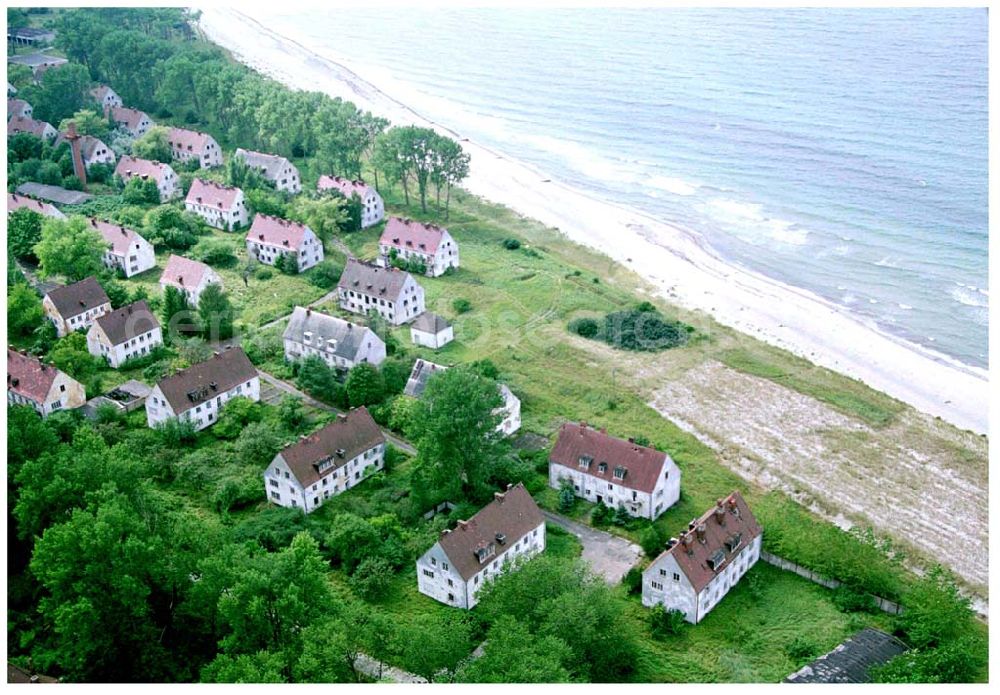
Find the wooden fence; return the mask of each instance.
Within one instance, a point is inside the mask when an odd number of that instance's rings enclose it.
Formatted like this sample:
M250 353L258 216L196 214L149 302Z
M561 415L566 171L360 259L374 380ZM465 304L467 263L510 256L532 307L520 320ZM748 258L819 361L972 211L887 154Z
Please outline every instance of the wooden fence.
M800 565L765 551L761 551L761 559L769 564L784 570L792 572L806 579L829 589L835 589L843 585L839 580L828 578ZM901 615L904 611L904 607L897 603L881 597L869 594L878 608L884 612L893 615Z

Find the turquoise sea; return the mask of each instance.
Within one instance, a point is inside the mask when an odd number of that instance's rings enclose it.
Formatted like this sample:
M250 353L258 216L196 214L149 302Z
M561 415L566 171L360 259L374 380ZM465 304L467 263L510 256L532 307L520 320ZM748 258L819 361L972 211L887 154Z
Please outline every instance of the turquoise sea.
M723 257L833 300L891 332L974 365L986 366L988 301L987 276L987 13L985 9L776 10L770 9L451 9L415 10L332 8L326 14L254 9L253 14L280 33L284 29L356 64L384 72L423 96L413 106L424 115L582 189L635 207L702 235Z

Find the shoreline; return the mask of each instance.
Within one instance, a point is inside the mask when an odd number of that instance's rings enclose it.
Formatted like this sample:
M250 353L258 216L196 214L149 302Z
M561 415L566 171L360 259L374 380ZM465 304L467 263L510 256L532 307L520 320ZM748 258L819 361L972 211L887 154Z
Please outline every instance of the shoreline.
M699 237L643 212L598 199L558 181L539 170L463 137L459 132L428 119L360 75L344 59L321 52L271 30L237 10L203 7L199 26L207 37L250 67L293 88L325 92L398 123L430 126L460 141L471 157L470 176L462 185L470 192L555 228L572 241L596 249L647 280L665 300L686 309L705 312L717 322L850 377L954 425L984 435L988 430L988 372L890 335L808 290L788 285L725 261Z

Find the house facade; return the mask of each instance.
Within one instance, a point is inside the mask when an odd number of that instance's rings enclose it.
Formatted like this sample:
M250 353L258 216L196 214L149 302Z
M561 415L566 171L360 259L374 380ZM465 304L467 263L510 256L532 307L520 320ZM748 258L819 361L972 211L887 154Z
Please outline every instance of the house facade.
M60 211L53 205L49 203L45 203L36 199L14 193L7 193L7 209L8 215L22 208L26 208L41 215L58 219L63 220L67 219L66 215Z
M80 149L81 155L85 168L89 170L93 166L99 164L106 164L114 166L116 161L116 157L114 152L106 143L95 137L88 135L79 136ZM56 142L57 146L62 138L62 134Z
M416 345L430 348L435 350L440 348L454 340L454 331L452 325L442 317L432 312L424 312L410 326L411 341Z
M299 508L305 513L312 512L331 498L348 490L384 468L385 450L385 437L366 408L362 407L338 415L337 419L312 434L303 437L277 454L263 474L265 492L270 503L286 507Z
M203 218L210 226L227 231L231 231L246 225L248 221L248 213L243 192L240 188L225 186L215 182L195 178L192 183L185 201L185 209Z
M379 242L380 256L380 264L388 266L394 258L423 262L426 268L426 275L433 277L441 276L447 269L459 267L459 253L457 244L446 229L433 225L421 223L413 220L391 217L387 223Z
M23 116L13 116L8 122L7 131L8 137L14 135L22 133L26 133L47 141L51 141L58 136L58 132L50 123Z
M375 365L381 364L386 359L386 347L384 342L370 329L306 307L296 306L283 334L285 360L294 362L313 355L320 357L329 366L343 371L365 362Z
M152 179L156 181L161 202L166 202L180 195L181 191L178 178L175 172L169 164L137 158L127 155L123 155L116 166L115 173L126 183L133 178L138 177L142 179Z
M33 108L26 100L15 98L8 98L7 102L8 112L8 120L19 117L30 119L33 117Z
M347 263L338 284L339 303L342 309L364 315L375 312L392 325L400 325L411 321L424 312L424 290L410 274L393 268L382 268L350 258Z
M664 552L653 561L643 573L642 602L646 607L662 606L664 610L676 610L682 612L688 622L696 624L704 618L740 580L759 559L762 539L762 530L739 491L735 491L726 498L718 500L715 507L691 522L679 538L671 538Z
M125 130L134 138L138 138L150 130L156 124L146 113L139 110L121 106L109 106L108 113L111 120L116 126Z
M113 270L119 270L127 277L131 277L154 267L156 262L153 245L136 232L123 226L100 221L91 217L90 222L92 228L100 234L109 245L102 258L105 266Z
M55 367L43 363L33 356L8 348L7 355L7 381L9 405L22 405L31 407L43 417L57 411L82 407L86 402L85 390L83 385Z
M320 192L333 190L338 191L349 200L355 195L359 197L362 207L362 214L361 227L366 228L381 222L384 218L384 203L382 198L376 190L361 180L351 180L336 176L321 175L317 187Z
M43 310L55 327L58 336L62 337L74 331L89 328L97 318L111 311L110 300L94 276L72 284L55 288L43 297L42 304Z
M274 184L276 190L282 191L294 194L301 192L301 179L298 169L287 158L275 155L246 150L239 147L234 154L234 157L241 159L251 168L260 172L264 178Z
M230 398L243 397L256 401L260 401L260 381L258 373L243 350L237 347L227 349L204 361L163 379L154 386L145 403L148 425L153 428L173 418L191 423L197 431L215 424L224 405Z
M89 91L89 95L99 104L102 110L123 106L123 102L119 95L108 85L101 85Z
M560 429L558 437L549 459L549 482L551 487L559 490L563 481L569 481L573 486L575 495L593 503L603 504L614 509L622 507L632 516L654 520L680 499L681 472L668 454L637 444L632 439L626 440L610 436L605 431L588 427L586 423L565 423Z
M201 294L209 284L217 284L222 286L221 277L210 267L203 263L177 255L171 255L159 281L161 291L165 291L166 287L173 286L185 296L192 307L197 307Z
M159 346L163 344L162 331L158 320L149 308L145 300L141 300L98 317L87 333L88 352L96 357L104 358L112 368L118 368L129 359L143 357Z
M197 160L201 168L210 168L222 165L223 161L222 152L217 142L211 135L202 132L178 128L170 128L168 135L168 141L171 148L173 158L180 161Z
M283 255L291 255L295 257L299 273L303 272L316 265L324 259L324 249L321 241L308 226L293 221L257 213L245 240L248 255L260 262L270 265L275 265Z
M437 542L416 561L418 589L421 593L449 606L471 610L477 603L479 591L500 574L517 568L515 561L532 557L544 551L546 545L545 522L540 509L521 483L501 493L495 493L494 500L484 507L468 521L459 521L455 529L442 531Z

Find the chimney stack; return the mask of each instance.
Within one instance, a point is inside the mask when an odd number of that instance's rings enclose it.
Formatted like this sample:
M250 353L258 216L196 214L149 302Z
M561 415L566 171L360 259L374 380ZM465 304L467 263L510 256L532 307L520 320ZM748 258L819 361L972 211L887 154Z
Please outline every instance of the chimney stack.
M702 523L697 525L696 530L698 541L704 543L706 540L706 529L705 524Z
M74 173L78 177L81 182L83 190L87 191L87 186L86 169L83 160L79 141L80 137L77 133L75 122L70 121L65 138L70 144Z
M459 520L457 523L458 528L464 530L467 528L468 524L469 523L465 520Z
M725 526L725 509L723 504L723 500L721 498L717 500L716 507L714 511L714 516L716 520L720 525Z

